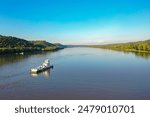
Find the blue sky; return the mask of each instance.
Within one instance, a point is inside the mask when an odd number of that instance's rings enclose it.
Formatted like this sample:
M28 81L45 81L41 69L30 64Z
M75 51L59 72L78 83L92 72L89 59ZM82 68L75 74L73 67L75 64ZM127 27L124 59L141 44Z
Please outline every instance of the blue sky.
M150 0L0 0L0 35L10 35L22 38L29 40L46 40L50 42L57 42L65 44L100 44L121 42L125 42L143 40L150 39Z

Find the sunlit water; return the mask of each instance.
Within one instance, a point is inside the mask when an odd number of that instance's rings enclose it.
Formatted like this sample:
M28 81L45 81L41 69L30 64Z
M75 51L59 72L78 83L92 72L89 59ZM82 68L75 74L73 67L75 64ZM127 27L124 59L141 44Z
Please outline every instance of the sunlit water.
M43 53L30 55L10 55L0 56L0 99L150 99L150 59L147 55L143 54L126 53L108 50L92 48L68 48L54 52ZM43 72L39 74L30 74L30 68L35 67L41 64L47 57L55 68Z

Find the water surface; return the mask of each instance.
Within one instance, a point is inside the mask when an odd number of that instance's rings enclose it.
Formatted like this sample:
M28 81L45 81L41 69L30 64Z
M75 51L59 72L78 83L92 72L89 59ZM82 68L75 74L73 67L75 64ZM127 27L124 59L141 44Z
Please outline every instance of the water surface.
M35 54L31 55L27 54L23 55L10 55L0 56L0 99L150 99L150 60L149 55L142 54L136 53L127 53L108 50L92 48L79 48L67 48L59 51ZM40 65L45 59L49 59L54 68L39 74L30 74L30 68Z

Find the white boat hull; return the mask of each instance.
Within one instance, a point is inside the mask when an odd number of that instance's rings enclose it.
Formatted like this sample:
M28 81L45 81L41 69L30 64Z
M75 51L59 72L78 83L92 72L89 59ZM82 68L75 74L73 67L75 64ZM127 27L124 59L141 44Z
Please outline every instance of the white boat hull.
M31 73L36 73L41 72L47 70L51 68L53 68L53 66L51 66L41 69L37 70L39 69L31 69Z
M45 60L43 64L40 66L36 68L32 68L31 71L31 73L36 73L44 71L48 69L53 68L53 66L50 66L49 60L47 60L49 59Z

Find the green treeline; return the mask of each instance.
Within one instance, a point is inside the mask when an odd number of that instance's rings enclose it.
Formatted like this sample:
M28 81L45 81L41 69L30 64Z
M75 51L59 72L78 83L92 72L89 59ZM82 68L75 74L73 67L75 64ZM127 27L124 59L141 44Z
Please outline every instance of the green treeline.
M147 41L140 41L136 42L124 43L115 44L101 45L96 45L90 47L93 47L100 48L109 49L121 51L134 52L143 52L150 53L150 40L145 40Z
M30 42L26 40L17 38L16 37L6 36L1 36L0 34L0 48L9 48L22 47L33 47L33 44Z
M52 44L43 40L31 41L29 41L22 39L10 36L4 36L0 35L0 54L15 53L27 52L42 51L52 51L64 48L63 44L62 46L58 46L54 44Z

